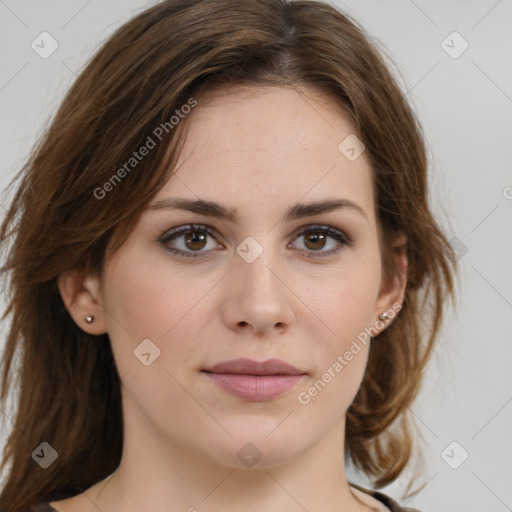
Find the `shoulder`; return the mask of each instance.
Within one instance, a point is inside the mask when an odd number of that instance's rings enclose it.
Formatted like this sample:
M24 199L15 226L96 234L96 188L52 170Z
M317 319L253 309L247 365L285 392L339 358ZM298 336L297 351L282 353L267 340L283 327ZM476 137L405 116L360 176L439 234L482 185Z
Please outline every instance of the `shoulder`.
M54 508L50 506L49 502L45 501L44 501L31 506L26 512L58 512Z
M420 512L417 508L404 507L400 506L398 503L388 496L382 493L375 491L370 492L374 498L381 502L390 509L391 512Z
M417 509L408 507L403 507L394 500L385 494L380 492L366 489L354 484L350 484L350 486L355 488L360 491L369 495L381 503L388 508L390 512L422 512Z

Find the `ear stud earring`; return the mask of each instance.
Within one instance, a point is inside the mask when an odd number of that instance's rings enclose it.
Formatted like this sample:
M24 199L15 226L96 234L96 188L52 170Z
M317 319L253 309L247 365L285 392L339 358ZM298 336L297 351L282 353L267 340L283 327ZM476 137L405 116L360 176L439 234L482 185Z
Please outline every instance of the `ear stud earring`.
M94 319L94 316L89 316L91 315L85 317L85 319L86 323L90 324L93 323Z
M387 312L386 312L379 314L379 319L382 321L387 321L389 318L389 316Z

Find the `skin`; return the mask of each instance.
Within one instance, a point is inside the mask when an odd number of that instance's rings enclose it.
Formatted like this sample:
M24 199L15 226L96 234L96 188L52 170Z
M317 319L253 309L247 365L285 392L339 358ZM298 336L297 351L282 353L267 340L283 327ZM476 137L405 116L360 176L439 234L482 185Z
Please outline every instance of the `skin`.
M121 381L125 429L122 461L115 474L76 497L50 503L60 512L123 510L216 511L237 510L276 512L371 510L348 487L343 456L345 415L362 381L371 341L306 405L298 402L298 394L309 389L365 329L375 325L379 314L404 300L405 278L383 282L371 168L365 154L350 162L337 147L355 129L343 111L331 99L312 89L240 87L208 93L190 115L190 128L178 169L152 202L169 197L210 200L238 210L237 223L179 210L146 210L125 244L107 259L103 275L80 279L74 270L60 275L59 286L63 300L78 326L91 334L109 334ZM241 356L261 361L271 358L283 359L307 373L295 388L269 401L249 401L227 394L201 371L204 367ZM166 230L192 223L209 225L215 233L204 243L187 243L183 235L167 245L203 255L194 259L171 254L157 240ZM359 205L365 214L346 208L291 221L282 221L285 210L297 202L310 202L343 197ZM338 246L338 241L328 237L323 244L307 235L297 236L302 228L311 224L334 227L349 236L353 243L326 257L316 256ZM143 339L150 339L160 350L160 356L146 367L133 353ZM264 250L251 264L238 255L236 248L250 235ZM238 459L237 452L250 441L263 457L249 469ZM405 255L396 256L402 274L406 273ZM96 317L92 325L85 322L87 314Z

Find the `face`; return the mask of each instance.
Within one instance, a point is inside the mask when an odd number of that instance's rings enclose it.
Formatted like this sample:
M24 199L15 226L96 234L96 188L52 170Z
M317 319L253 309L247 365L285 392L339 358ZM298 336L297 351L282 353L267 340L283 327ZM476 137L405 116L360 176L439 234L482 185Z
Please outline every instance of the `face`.
M314 90L236 88L218 91L203 97L190 115L190 130L175 173L152 202L123 246L107 259L98 298L104 309L102 321L109 335L122 385L126 431L145 443L155 439L170 450L180 450L226 467L248 467L246 455L263 455L258 467L271 467L302 454L344 425L344 416L359 387L364 372L370 344L364 330L374 326L379 313L392 307L392 297L381 292L381 263L371 170L364 151L356 160L349 159L337 148L355 129L338 105ZM234 363L215 370L215 365L241 358L259 363L277 359L296 368L289 373L277 364L246 366ZM212 202L219 206L192 211L171 206L171 199ZM322 211L295 207L338 200L340 206Z

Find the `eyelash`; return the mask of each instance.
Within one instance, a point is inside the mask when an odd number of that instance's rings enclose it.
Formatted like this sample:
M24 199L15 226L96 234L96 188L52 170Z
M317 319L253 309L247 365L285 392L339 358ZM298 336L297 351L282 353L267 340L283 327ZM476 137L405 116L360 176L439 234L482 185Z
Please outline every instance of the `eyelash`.
M162 244L167 251L180 256L198 258L203 251L188 252L168 246L169 242L174 240L185 234L192 232L196 233L199 232L215 238L214 231L211 231L208 225L190 224L185 226L182 226L165 231L159 238L157 242ZM310 251L306 256L316 258L322 258L334 255L347 246L352 245L352 241L342 232L330 226L320 225L310 225L303 228L296 236L294 240L304 235L312 232L322 234L334 239L339 243L337 247L324 252L316 251Z

